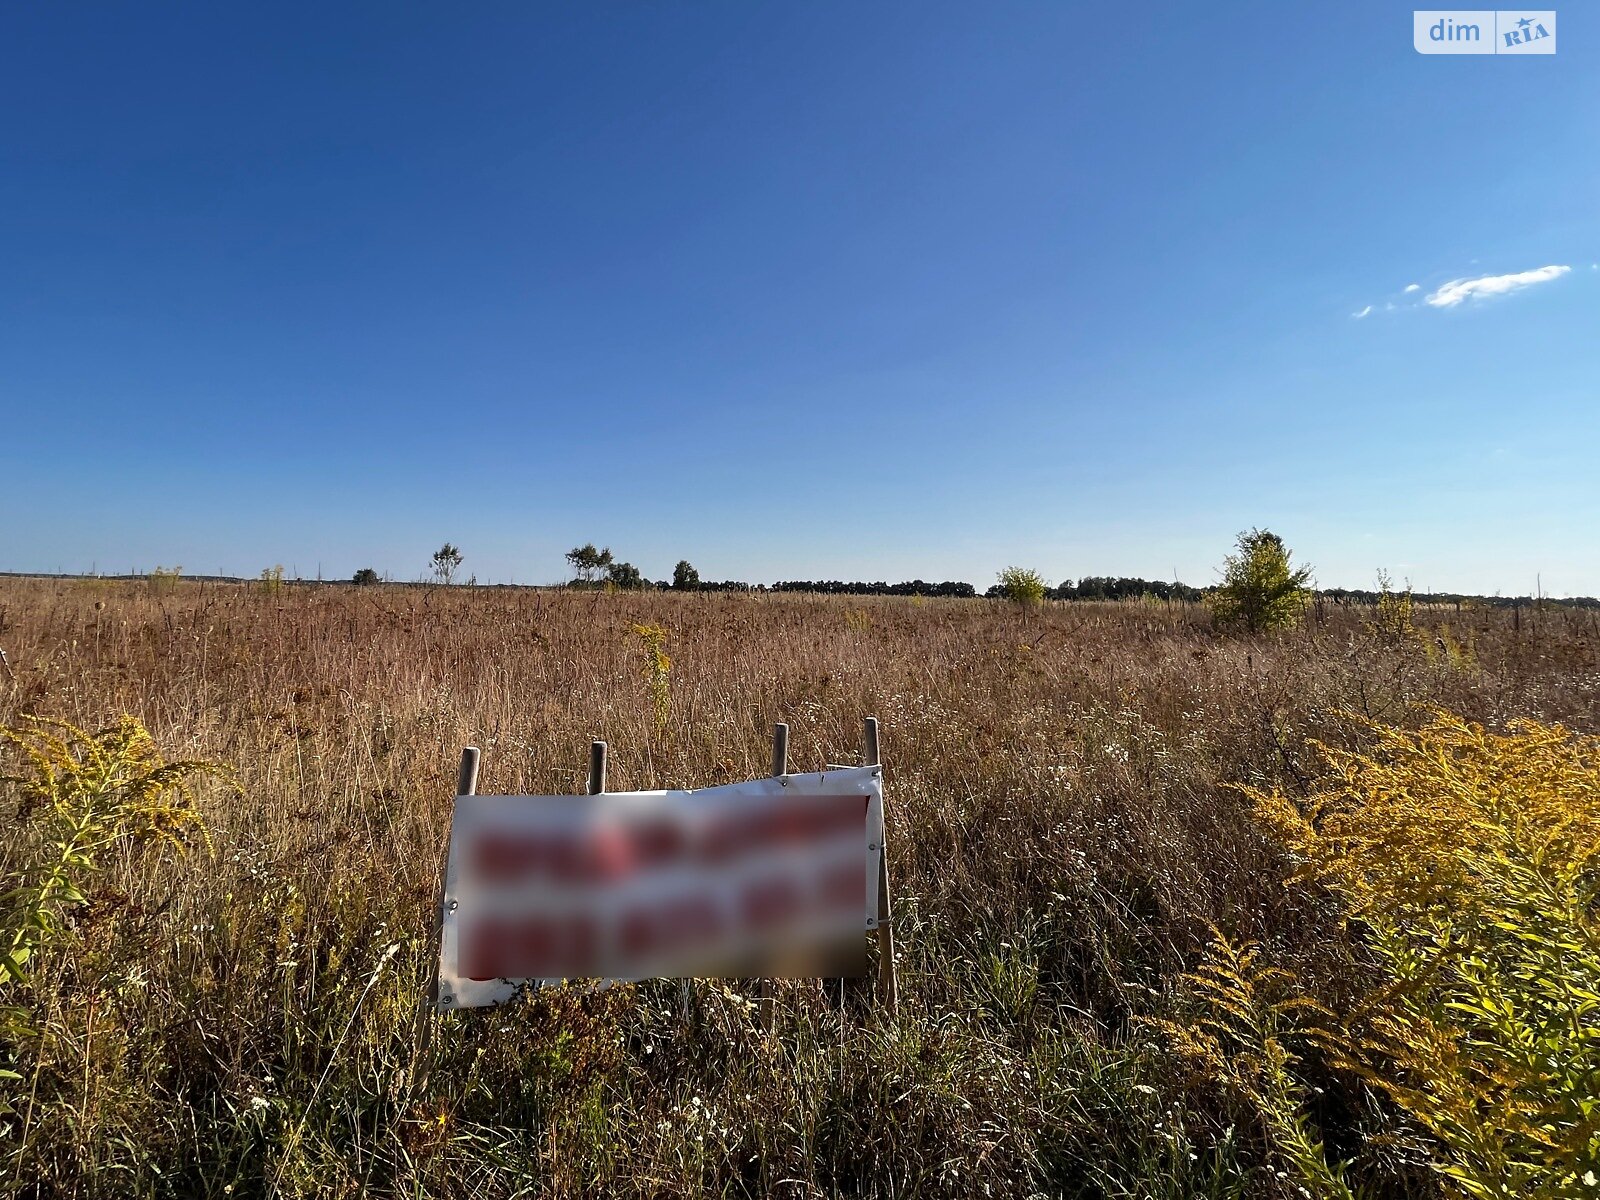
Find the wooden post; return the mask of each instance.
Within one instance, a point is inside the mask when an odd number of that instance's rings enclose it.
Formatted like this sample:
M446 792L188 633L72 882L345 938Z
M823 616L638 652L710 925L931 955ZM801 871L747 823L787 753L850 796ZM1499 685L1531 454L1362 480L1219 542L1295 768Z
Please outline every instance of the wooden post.
M776 723L774 729L772 755L772 777L780 778L788 774L787 768L788 758L788 742L789 726L784 723Z
M603 740L591 742L591 748L588 784L588 795L598 795L604 793L606 785L607 745Z
M780 780L788 774L788 724L777 722L774 726L772 750L772 776ZM763 1032L771 1032L774 1024L774 982L769 976L760 980L759 1001L759 1025Z
M468 796L475 795L480 761L480 752L478 748L469 746L463 750L458 773L458 796Z
M879 849L880 866L878 884L877 938L879 953L878 977L880 1001L884 1009L891 1015L896 1011L898 998L892 923L892 908L887 867L886 817L884 837ZM863 749L863 766L880 766L879 725L876 718L869 717L864 720Z

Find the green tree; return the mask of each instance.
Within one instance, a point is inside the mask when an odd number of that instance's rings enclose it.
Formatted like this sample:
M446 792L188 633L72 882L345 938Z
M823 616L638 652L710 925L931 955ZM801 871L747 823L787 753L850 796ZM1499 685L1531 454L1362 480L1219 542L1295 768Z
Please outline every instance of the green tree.
M613 556L609 548L598 551L592 542L569 551L565 557L580 582L592 583L605 574L613 564Z
M698 571L686 560L681 560L675 565L672 583L673 589L698 589L700 585L700 577Z
M640 570L629 562L614 562L607 566L606 582L615 587L622 589L640 589L646 585Z
M352 578L352 583L359 586L375 585L379 582L379 574L372 568L367 567L357 570Z
M1235 552L1225 559L1222 582L1207 598L1216 622L1223 627L1239 627L1254 633L1293 624L1299 619L1309 595L1310 566L1294 568L1291 563L1291 554L1281 538L1267 530L1253 529L1238 535Z
M1036 571L1012 566L1000 572L998 578L1002 596L1013 603L1024 606L1032 606L1041 603L1047 589L1043 577Z
M441 584L450 584L464 557L460 550L448 542L431 557L432 571Z

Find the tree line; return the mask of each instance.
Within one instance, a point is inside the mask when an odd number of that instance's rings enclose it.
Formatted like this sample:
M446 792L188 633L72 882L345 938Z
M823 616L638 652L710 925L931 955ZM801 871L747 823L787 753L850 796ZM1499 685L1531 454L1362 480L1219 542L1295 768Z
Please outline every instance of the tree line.
M1311 597L1339 604L1374 606L1385 600L1387 578L1380 573L1381 589L1314 588L1309 567L1292 568L1290 551L1276 534L1255 528L1238 536L1234 552L1225 559L1220 583L1201 588L1175 581L1149 580L1138 577L1087 576L1050 586L1039 572L1012 567L1000 573L999 581L982 592L983 597L1029 604L1044 600L1134 600L1205 602L1217 609L1219 618L1251 628L1268 628L1292 618ZM617 558L609 548L586 543L563 556L574 574L565 587L583 589L812 593L825 595L975 598L980 594L974 585L963 581L903 581L783 580L767 586L734 580L704 580L689 560L679 560L670 580L649 581L634 564ZM1406 589L1407 600L1416 604L1520 608L1545 604L1581 608L1600 608L1600 598L1582 597L1557 600L1530 596L1478 596L1455 593L1414 593ZM460 549L448 542L429 558L430 572L438 583L451 584L465 558ZM373 568L361 568L351 581L359 586L380 583L380 576Z

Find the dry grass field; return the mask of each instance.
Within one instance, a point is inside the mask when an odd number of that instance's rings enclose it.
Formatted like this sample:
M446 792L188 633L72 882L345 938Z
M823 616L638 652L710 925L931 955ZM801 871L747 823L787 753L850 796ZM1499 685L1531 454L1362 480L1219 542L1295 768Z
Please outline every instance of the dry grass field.
M146 725L168 758L215 760L237 774L193 781L204 828L186 846L118 838L4 1000L23 1009L32 1032L14 1039L0 1122L0 1190L22 1196L1030 1196L1289 1196L1327 1190L1295 1173L1260 1106L1176 1053L1169 1030L1214 931L1255 944L1331 1012L1347 1009L1368 985L1373 963L1324 893L1284 883L1294 866L1235 784L1303 796L1326 771L1316 743L1366 751L1374 723L1415 729L1438 707L1499 731L1519 717L1600 732L1600 628L1594 611L1419 611L1416 637L1375 632L1371 610L1318 604L1298 631L1252 638L1219 636L1203 606L931 600L474 589L0 581L0 638L15 672L0 678L0 724L19 728L30 712L97 729L128 713ZM507 1009L430 1017L420 1010L433 955L429 930L460 748L482 747L481 792L581 792L591 738L609 742L612 789L710 785L765 774L773 721L788 721L793 770L855 761L864 715L882 720L902 1003L893 1018L875 1009L864 983L830 1003L813 986L779 985L776 1032L764 1036L751 1009L754 986L703 981L545 994ZM1362 1078L1308 1051L1292 1065L1307 1100L1300 1115L1353 1185L1375 1195L1442 1195L1404 1116ZM0 874L21 879L41 844L16 789L0 793ZM659 715L639 622L666 629L668 707Z

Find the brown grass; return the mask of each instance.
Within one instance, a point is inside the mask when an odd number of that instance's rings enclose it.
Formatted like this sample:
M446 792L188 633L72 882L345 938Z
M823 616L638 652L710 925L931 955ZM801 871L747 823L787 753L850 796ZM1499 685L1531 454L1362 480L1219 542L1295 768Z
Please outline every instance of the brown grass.
M1519 716L1600 729L1600 637L1594 613L1566 612L1418 611L1423 636L1391 644L1368 630L1370 612L1320 605L1303 631L1259 640L1219 640L1200 606L1074 602L1023 611L997 602L439 588L251 587L8 580L0 584L0 637L17 675L0 681L0 721L35 712L95 727L126 711L144 721L170 756L234 764L245 798L200 790L216 853L178 859L127 852L25 989L46 1035L22 1048L24 1106L0 1120L5 1189L18 1194L472 1194L1271 1195L1284 1188L1258 1134L1176 1079L1131 1018L1154 1011L1216 927L1267 945L1336 1005L1360 977L1359 958L1327 912L1282 885L1284 863L1230 783L1303 790L1316 769L1307 739L1356 748L1368 734L1349 714L1406 725L1433 704L1496 728ZM547 995L506 1012L445 1017L427 1051L417 1004L429 973L429 921L460 747L483 747L481 792L579 792L591 738L611 744L610 787L701 786L764 774L772 722L788 721L794 770L857 760L862 716L881 718L901 946L901 1014L890 1022L855 993L840 1012L805 988L781 991L778 1036L760 1036L737 987L654 984L593 996ZM1373 1119L1360 1088L1330 1080L1322 1124L1342 1153L1363 1147ZM671 710L659 727L634 623L666 628ZM1428 1186L1378 1149L1357 1167L1388 1188ZM20 835L0 847L0 870L10 879L28 848Z

